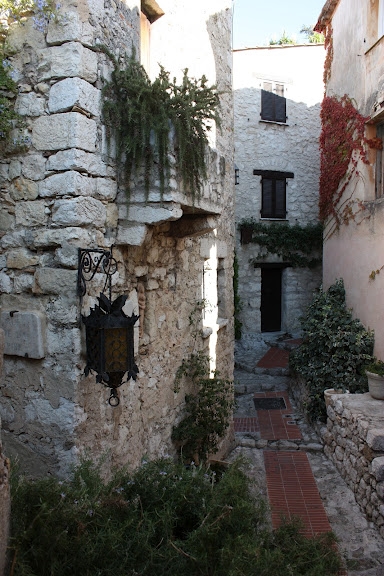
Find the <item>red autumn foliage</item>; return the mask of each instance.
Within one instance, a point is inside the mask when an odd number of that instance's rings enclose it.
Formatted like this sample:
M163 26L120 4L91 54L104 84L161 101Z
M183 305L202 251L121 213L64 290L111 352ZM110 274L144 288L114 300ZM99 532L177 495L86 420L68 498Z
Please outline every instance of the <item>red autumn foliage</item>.
M327 217L333 215L338 222L336 207L342 195L353 175L357 173L356 167L359 159L368 164L366 146L371 143L365 138L365 124L368 119L360 114L353 104L349 96L345 95L340 98L325 96L322 104L321 115L322 130L320 138L320 160L321 164L320 179L320 195L319 204L320 218L323 222Z

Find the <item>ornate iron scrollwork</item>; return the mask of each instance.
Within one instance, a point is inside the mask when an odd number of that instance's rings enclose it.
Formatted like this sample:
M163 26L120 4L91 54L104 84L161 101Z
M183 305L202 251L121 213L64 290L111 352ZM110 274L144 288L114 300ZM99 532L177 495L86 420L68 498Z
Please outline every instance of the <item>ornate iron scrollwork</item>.
M117 272L117 263L112 254L112 250L94 249L79 249L78 254L78 282L77 280L78 294L81 300L86 293L86 283L91 281L95 277L96 273L104 273L106 276L103 292L108 288L109 299L111 300L111 276Z

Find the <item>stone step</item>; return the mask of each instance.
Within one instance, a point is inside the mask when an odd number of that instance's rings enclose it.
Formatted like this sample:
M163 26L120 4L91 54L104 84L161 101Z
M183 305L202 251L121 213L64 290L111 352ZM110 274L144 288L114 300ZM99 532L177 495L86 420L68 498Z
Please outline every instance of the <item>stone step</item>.
M235 371L234 380L234 384L235 394L240 394L254 393L262 391L275 391L286 390L288 389L290 378L284 375L273 375L265 373L259 374L253 374Z

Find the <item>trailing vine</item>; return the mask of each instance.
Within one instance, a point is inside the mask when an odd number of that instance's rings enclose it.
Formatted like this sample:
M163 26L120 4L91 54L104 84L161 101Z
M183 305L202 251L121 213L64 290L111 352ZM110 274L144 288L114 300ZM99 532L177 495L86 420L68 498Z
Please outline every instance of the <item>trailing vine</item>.
M171 165L170 152L174 150L176 161L176 170L182 181L185 192L191 195L193 199L200 194L203 183L207 178L206 151L208 143L207 133L210 129L213 121L220 125L219 113L219 94L215 86L208 86L207 79L204 75L200 79L188 78L188 69L184 70L182 83L178 85L175 78L171 81L169 73L161 66L158 77L152 83L144 69L133 57L129 59L126 67L122 68L112 55L108 53L114 63L114 69L111 81L104 86L103 118L107 127L109 140L113 135L116 142L118 160L122 168L122 179L129 194L130 178L144 168L144 186L148 197L153 168L155 163L162 196L169 183Z
M323 227L320 223L314 224L308 224L304 226L299 224L291 225L284 223L272 223L268 224L251 218L242 220L239 225L240 231L247 230L251 234L247 237L248 242L256 244L262 249L256 258L251 261L256 262L267 254L275 254L291 264L294 267L307 267L312 268L322 263L321 262L322 238Z
M333 59L334 54L333 47L333 30L332 25L329 25L325 31L324 42L324 47L326 51L326 55L324 65L324 70L323 77L324 85L327 86L331 76L331 70Z
M357 168L358 160L368 165L367 148L381 148L381 141L377 138L367 139L365 135L365 125L368 119L359 113L349 96L345 95L340 98L325 96L322 104L321 113L322 130L320 138L320 157L321 161L320 184L320 197L319 201L320 219L324 221L333 214L338 225L340 221L340 216L337 212L337 206L343 194L353 175L359 175ZM342 216L345 223L354 215L351 210L344 210Z

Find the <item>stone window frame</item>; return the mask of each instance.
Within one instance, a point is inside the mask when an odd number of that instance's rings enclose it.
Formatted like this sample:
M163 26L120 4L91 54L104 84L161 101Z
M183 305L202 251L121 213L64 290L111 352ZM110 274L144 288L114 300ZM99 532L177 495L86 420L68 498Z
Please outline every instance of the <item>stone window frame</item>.
M165 14L155 0L141 0L140 25L140 62L148 74L150 73L150 37L151 25L162 16Z

